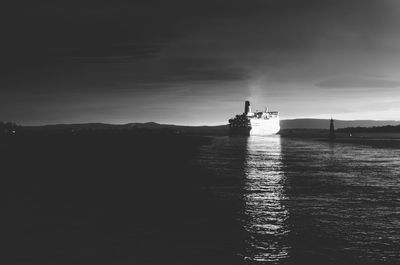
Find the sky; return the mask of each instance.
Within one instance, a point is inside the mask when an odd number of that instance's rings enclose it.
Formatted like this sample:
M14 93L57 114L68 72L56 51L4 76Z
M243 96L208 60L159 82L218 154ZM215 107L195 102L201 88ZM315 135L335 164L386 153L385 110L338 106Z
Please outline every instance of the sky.
M281 119L298 118L325 118L348 119L400 120L400 1L396 0L133 0L73 0L9 1L0 2L0 120L16 122L25 125L97 122L112 123L149 122L192 125L207 125L226 124L228 119L244 111L244 100L250 100L253 110L268 108L280 112Z

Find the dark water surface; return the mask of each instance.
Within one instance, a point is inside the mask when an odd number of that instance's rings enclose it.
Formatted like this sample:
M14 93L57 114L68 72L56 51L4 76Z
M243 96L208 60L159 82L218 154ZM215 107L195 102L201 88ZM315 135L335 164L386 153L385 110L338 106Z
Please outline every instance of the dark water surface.
M151 135L134 137L122 134L93 136L19 137L0 139L1 177L1 204L2 216L1 237L3 246L0 264L269 264L400 264L400 150L352 145L288 139L278 137L216 137L209 140L197 137Z
M216 173L218 177L228 180L237 179L239 180L214 191L217 197L229 200L232 196L243 203L236 217L244 229L243 233L244 247L239 253L246 264L400 264L400 150L377 148L353 145L288 139L275 136L271 137L227 138L216 138L212 144L202 148L198 161Z

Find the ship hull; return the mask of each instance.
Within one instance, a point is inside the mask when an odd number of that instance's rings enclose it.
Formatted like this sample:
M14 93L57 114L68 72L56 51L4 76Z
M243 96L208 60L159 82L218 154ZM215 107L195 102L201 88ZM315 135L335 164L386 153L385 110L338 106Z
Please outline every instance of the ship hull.
M278 133L280 129L279 120L279 118L274 118L272 119L266 119L268 120L262 119L251 119L250 121L251 125L251 129L249 135L256 135L260 136L267 135L272 135Z
M279 122L279 118L274 118L266 120L262 119L250 119L249 125L245 127L231 127L230 130L230 134L233 135L243 135L248 136L253 135L262 136L273 135L279 132L280 128Z

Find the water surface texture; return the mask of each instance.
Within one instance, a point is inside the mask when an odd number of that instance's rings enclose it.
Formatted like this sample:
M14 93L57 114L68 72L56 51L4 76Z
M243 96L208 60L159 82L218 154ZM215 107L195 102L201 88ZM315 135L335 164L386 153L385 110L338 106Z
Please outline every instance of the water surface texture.
M225 137L215 138L211 144L203 147L199 153L198 163L212 171L223 185L209 188L220 200L236 200L238 204L236 218L242 229L242 246L236 254L242 258L244 264L400 264L400 150L368 147L357 145L288 139L277 136L269 137Z
M137 137L128 135L94 136L14 137L0 142L0 152L2 171L1 185L3 222L1 234L4 246L0 264L83 264L119 264L192 264L240 265L250 264L400 264L400 150L370 147L358 145L287 139L279 137L216 137L211 139L173 135Z

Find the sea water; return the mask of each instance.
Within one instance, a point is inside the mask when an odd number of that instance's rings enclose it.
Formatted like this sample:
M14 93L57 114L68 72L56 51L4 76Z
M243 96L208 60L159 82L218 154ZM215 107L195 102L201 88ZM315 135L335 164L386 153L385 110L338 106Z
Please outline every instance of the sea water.
M244 264L400 264L400 150L368 147L359 145L332 143L319 141L287 139L279 136L259 137L215 137L210 144L202 147L196 162L211 171L224 185L209 188L216 197L223 201L235 200L241 205L237 209L235 218L242 231L242 247L238 249L236 255L242 258Z
M259 264L400 264L400 150L306 140L295 140L277 136L263 137L216 137L209 140L202 137L187 137L175 135L133 137L128 135L95 136L15 137L0 141L2 210L1 236L3 241L2 264L199 264L231 265Z

